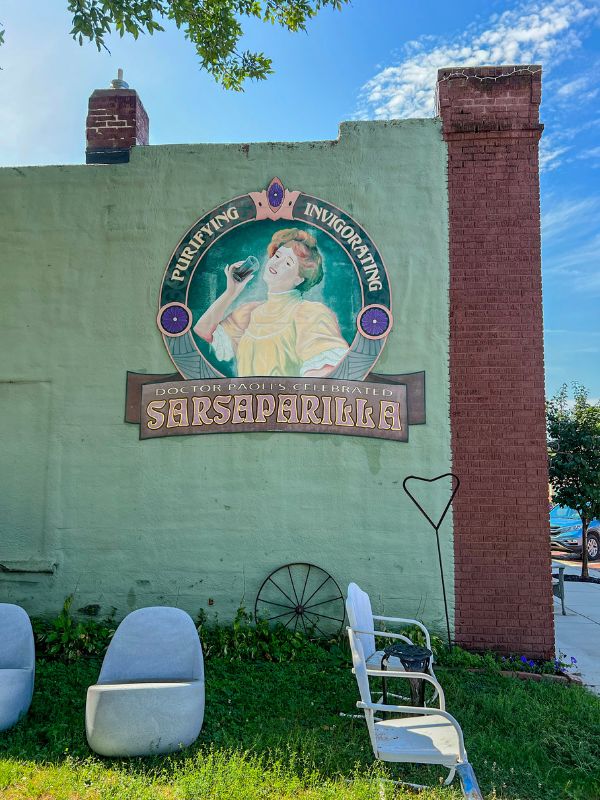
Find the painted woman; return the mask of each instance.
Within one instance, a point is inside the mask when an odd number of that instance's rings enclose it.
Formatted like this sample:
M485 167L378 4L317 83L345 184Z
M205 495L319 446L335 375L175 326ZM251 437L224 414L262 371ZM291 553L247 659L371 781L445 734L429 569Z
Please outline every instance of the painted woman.
M304 230L292 228L276 231L267 249L268 258L262 276L269 290L266 301L244 303L231 310L233 304L254 276L254 272L238 282L233 272L244 262L237 262L224 268L227 279L226 289L211 305L194 326L194 333L212 345L216 357L221 360L237 359L237 376L279 376L324 377L330 375L348 351L349 345L343 337L335 313L322 303L305 300L303 295L323 280L323 260L313 236Z

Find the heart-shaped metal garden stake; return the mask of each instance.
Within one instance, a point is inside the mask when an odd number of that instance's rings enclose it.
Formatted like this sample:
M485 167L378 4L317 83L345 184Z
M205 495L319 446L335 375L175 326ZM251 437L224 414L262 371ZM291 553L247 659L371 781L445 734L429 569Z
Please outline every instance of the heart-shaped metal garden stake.
M435 531L436 537L440 570L447 629L449 647L452 648L448 608L440 543L439 534L439 530L458 490L460 485L460 480L457 475L450 473L445 473L432 479L411 475L406 477L403 482L403 488L405 492L423 515ZM436 523L421 504L411 492L407 485L409 481L417 481L425 483L434 483L450 476L452 483L452 491L449 499L441 515Z

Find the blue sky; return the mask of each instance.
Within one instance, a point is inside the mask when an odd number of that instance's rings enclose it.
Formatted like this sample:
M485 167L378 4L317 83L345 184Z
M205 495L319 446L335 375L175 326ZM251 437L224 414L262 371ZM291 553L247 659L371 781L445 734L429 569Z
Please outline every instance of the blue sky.
M0 50L0 166L83 163L86 100L93 89L105 87L121 66L131 87L138 91L149 114L151 143L221 142L329 139L337 137L338 123L346 119L432 116L435 77L438 67L484 63L542 63L544 68L542 119L546 126L542 142L543 267L547 394L553 394L563 382L582 381L594 399L600 397L600 0L551 0L547 2L464 1L453 4L432 0L413 3L397 0L356 0L341 13L326 10L310 23L308 34L291 34L254 21L247 25L244 47L265 50L273 59L276 72L267 82L248 85L245 94L227 93L199 70L192 46L174 29L138 40L111 38L108 52L98 53L91 43L81 47L69 37L70 21L65 0L3 0L0 23L6 30L6 43Z

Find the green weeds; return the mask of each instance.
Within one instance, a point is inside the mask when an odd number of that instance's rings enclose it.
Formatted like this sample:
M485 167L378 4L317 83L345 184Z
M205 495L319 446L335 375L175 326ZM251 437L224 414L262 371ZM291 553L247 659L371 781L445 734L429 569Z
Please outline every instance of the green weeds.
M336 662L344 665L349 662L349 651L345 632L329 640L317 639L300 631L287 628L280 624L271 626L264 619L254 623L253 616L240 606L231 624L220 624L216 618L210 620L203 610L198 615L196 624L202 642L205 659L220 658L230 661L261 661L290 663L299 660L314 660L324 651L329 653ZM115 631L116 623L112 617L102 620L74 618L71 613L73 597L68 596L60 613L53 621L34 619L33 624L38 656L48 659L73 662L86 657L102 658ZM506 670L550 674L568 671L577 662L561 653L559 659L545 662L531 659L524 655L501 656L494 653L472 653L455 646L450 650L440 637L433 635L431 641L436 663L441 666L471 669L482 669L492 672ZM401 630L416 643L425 645L423 632L415 626Z
M114 633L116 626L111 618L101 622L89 619L83 620L75 620L70 611L74 596L70 595L65 600L60 614L54 619L50 621L38 619L32 620L33 627L36 640L36 650L38 654L51 659L59 659L70 662L86 656L102 657Z

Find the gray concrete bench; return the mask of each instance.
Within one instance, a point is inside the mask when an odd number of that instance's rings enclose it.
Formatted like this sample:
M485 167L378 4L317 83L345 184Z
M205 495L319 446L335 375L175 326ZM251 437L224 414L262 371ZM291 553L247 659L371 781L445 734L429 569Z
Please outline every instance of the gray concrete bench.
M16 724L20 718L26 714L31 704L34 685L35 663L35 652L33 632L29 617L23 608L12 604L0 603L0 731L6 730Z
M90 748L103 756L141 756L172 752L191 745L198 736L203 722L205 701L203 655L196 627L188 614L180 609L169 607L148 607L132 612L121 622L108 648L97 683L88 689L86 705L86 734Z

